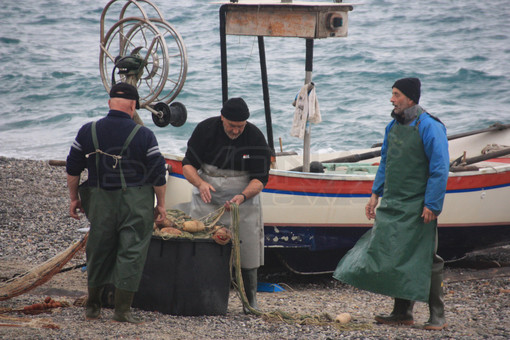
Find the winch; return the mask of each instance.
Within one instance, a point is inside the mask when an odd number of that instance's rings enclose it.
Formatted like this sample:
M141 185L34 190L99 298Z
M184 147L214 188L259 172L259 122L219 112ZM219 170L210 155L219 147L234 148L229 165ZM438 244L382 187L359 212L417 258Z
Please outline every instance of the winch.
M186 122L187 116L186 106L179 102L172 102L180 92L185 82L187 71L187 54L185 45L179 33L164 19L160 10L152 2L145 0L112 0L105 6L101 16L99 68L103 84L108 93L116 81L116 72L121 82L125 82L137 87L140 97L140 107L151 112L154 124L159 127L164 127L170 124L176 127L182 126ZM106 31L104 22L111 22L112 18L106 16L112 12L112 8L118 11L118 20ZM139 124L144 125L136 111L133 119Z

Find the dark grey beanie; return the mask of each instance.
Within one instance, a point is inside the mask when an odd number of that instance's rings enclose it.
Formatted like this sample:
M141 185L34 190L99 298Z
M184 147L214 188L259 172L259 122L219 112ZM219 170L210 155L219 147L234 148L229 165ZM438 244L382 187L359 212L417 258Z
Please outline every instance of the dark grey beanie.
M418 104L419 102L421 91L421 81L417 78L404 78L398 80L393 84L392 88L397 88L405 95L415 103Z
M248 107L245 101L241 98L232 98L227 100L223 106L221 113L225 118L231 121L245 121L249 118L250 114Z

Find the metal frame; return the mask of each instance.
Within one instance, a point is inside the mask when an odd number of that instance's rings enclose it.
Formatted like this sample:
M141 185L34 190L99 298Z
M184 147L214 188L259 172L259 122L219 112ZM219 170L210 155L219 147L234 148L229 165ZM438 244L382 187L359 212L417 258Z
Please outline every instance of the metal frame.
M347 12L353 10L352 5L337 3L280 3L272 1L259 2L231 3L221 5L219 10L220 24L221 73L222 77L222 100L224 104L228 99L228 81L226 37L227 33L227 12L234 10L240 10L253 11L257 13L262 9L268 10L265 14L270 15L276 12L280 15L283 13L292 13L296 11L304 12L313 18L316 14L315 22L319 20L324 20L324 13L330 11ZM270 29L264 29L262 35L257 34L258 32L229 33L229 34L248 35L258 36L258 40L263 96L268 143L274 155L275 154L270 103L265 52L264 35L269 36L277 36L302 37L306 39L305 85L312 82L313 60L313 47L315 38L324 38L328 37L324 30L319 29L317 23L313 30L308 30L307 32L313 31L313 33L293 32L292 27L299 27L299 25L295 25L290 28L273 33ZM311 128L309 123L307 126L304 137L303 156L303 172L309 172L310 154L310 140ZM345 28L345 35L343 31L338 36L346 36L346 30ZM332 29L330 35L335 36L334 29Z

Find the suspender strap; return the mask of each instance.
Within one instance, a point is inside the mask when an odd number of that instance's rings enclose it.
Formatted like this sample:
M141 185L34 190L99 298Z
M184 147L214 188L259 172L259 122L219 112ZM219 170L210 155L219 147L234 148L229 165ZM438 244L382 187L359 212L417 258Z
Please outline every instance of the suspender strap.
M130 134L127 138L120 153L122 155L125 150L129 145L136 134L141 127L142 126L137 124L133 129Z
M94 148L96 150L100 149L99 148L96 127L96 122L95 120L92 124L91 129L93 142ZM98 189L100 187L99 182L99 155L97 154L95 155L96 165L96 172L98 177L96 183L97 181L97 185Z
M137 124L133 129L130 134L127 138L120 153L121 156L129 145L136 134L141 127L142 126ZM119 163L119 167L121 179L122 187L123 190L126 190L127 187L124 175L122 169L122 160L120 160Z
M122 169L122 155L127 148L138 131L141 127L141 125L136 125L126 139L119 156L114 155L110 155L103 152L99 149L99 145L97 136L96 125L95 120L92 124L91 128L93 143L94 147L96 151L90 154L95 153L96 163L96 170L98 178L97 181L97 186L99 189L99 154L105 154L109 156L113 157L118 160L122 187L123 191L127 189L125 178Z

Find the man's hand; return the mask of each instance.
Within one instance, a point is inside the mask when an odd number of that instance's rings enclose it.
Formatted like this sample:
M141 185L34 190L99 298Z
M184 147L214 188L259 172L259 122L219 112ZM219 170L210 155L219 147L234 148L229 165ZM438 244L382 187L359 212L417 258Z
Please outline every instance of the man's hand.
M166 211L164 207L162 206L157 205L154 209L154 220L156 224L158 224L163 223L166 216Z
M81 218L78 214L80 212L84 213L81 202L78 192L80 176L74 176L67 174L67 183L69 191L70 201L70 205L69 212L71 217L78 220Z
M374 194L372 194L365 208L365 213L367 217L369 220L374 219L376 215L375 210L378 203L378 196Z
M75 200L72 200L70 204L70 210L69 208L70 216L73 218L78 220L80 219L80 215L79 217L78 212L84 212L81 205L81 200L79 199Z
M198 187L198 188L200 192L200 196L204 203L210 203L211 201L212 196L210 192L210 190L214 191L215 192L216 191L214 187L212 185L205 181L202 181Z
M422 217L424 218L424 223L429 223L434 220L438 218L437 217L431 210L426 207L424 207L423 210L423 212L421 216Z
M225 201L227 202L224 204L224 206L228 212L229 210L230 212L231 203L235 203L239 206L240 204L244 202L244 196L240 194L236 195L229 201Z
M204 203L210 203L212 196L210 191L216 191L214 187L200 177L197 170L194 166L188 164L183 166L183 174L186 179L194 186L199 190L200 197Z

